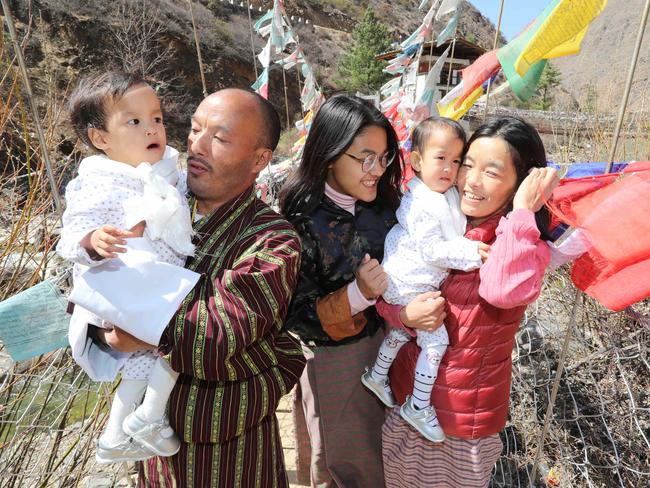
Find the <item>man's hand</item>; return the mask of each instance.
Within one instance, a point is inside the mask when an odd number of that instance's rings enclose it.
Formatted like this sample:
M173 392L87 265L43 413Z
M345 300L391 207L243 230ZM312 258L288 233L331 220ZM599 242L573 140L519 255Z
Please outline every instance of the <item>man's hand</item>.
M478 246L478 251L480 256L482 260L482 262L485 262L489 256L490 251L492 247L488 244L479 241Z
M116 258L118 253L125 253L127 248L121 247L126 245L126 238L142 237L146 223L144 221L137 224L129 231L117 228L111 225L104 225L98 229L88 234L80 243L93 259L110 258Z
M355 274L359 289L366 299L371 300L377 298L385 292L388 282L388 277L383 268L376 259L371 259L367 253L363 259Z
M126 353L131 353L139 350L148 349L155 349L155 346L152 345L140 340L119 328L114 326L112 330L103 330L103 339L106 344L115 350Z
M429 331L433 331L442 325L443 321L446 316L445 309L445 300L441 296L440 292L427 292L419 295L407 305L400 310L400 318L403 324L411 328Z

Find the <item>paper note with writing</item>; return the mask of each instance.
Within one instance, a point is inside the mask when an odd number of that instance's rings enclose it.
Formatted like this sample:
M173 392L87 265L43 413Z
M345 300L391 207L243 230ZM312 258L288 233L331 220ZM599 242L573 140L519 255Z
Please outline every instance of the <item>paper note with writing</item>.
M70 316L66 311L67 302L58 289L50 282L46 280L36 285L15 295L0 303L0 339L15 362L28 359L68 345L67 333Z
M69 298L72 302L83 307L103 319L117 326L149 344L158 345L161 335L184 298L192 289L199 279L199 274L181 267L159 261L147 240L143 238L128 239L127 252L96 267L88 269L75 279L75 286Z

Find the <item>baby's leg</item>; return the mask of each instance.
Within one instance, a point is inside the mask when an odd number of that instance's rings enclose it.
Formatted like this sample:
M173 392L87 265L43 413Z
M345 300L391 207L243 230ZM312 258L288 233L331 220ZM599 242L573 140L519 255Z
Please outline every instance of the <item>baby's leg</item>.
M417 342L421 349L416 365L413 395L413 404L418 409L423 409L430 406L430 399L433 386L437 377L439 365L448 345L448 337L444 324L436 330L432 332L422 331L417 331Z
M389 370L401 347L413 338L405 331L398 329L392 329L388 334L382 343L375 363L371 371L372 377L378 381L382 382L386 380Z
M138 415L145 420L152 422L161 419L165 416L165 412L169 397L178 377L178 373L172 370L167 361L159 357L156 361L151 371L148 382L145 395L141 405L138 409Z
M139 404L141 400L147 384L146 380L136 380L123 378L117 390L113 400L107 424L104 431L101 436L102 443L109 447L114 447L130 437L123 432L123 420L134 410L135 406Z

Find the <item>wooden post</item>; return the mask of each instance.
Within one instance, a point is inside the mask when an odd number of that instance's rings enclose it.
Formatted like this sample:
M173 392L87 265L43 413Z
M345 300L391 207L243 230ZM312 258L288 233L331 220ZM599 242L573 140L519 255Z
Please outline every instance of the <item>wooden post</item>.
M606 172L609 173L612 167L619 136L630 92L635 70L637 65L638 57L642 43L645 29L650 9L650 0L646 0L644 9L638 31L634 50L631 61L623 97L620 107L614 132L612 146L610 150Z
M188 0L194 37L197 54L200 74L202 85L203 96L206 97L208 95L205 81L204 70L198 36L194 18L192 4L192 0Z
M286 121L286 127L289 128L290 126L289 114L288 99L286 77L284 66L281 66L283 78L284 98L285 99Z
M449 69L447 86L445 95L449 92L450 88L453 65L455 49L456 41L457 26L454 31L454 37L452 43L452 48L450 58L450 65Z
M251 50L252 50L254 69L255 73L255 77L257 80L258 76L257 61L257 57L255 52L253 32L251 16L250 11L250 4L249 0L247 0L247 11L249 27L250 35Z
M498 43L498 39L502 17L505 0L501 0L500 5L500 9L496 29L493 46L494 51L497 47ZM486 93L486 98L484 116L484 121L487 117L488 111L488 106L490 94L491 86L491 80L488 80L488 85Z
M16 33L12 14L6 0L0 0L16 56L20 69L26 94L32 115L38 138L42 156L51 190L54 204L59 217L63 215L63 205L54 174L49 156L38 110L34 99L22 49Z

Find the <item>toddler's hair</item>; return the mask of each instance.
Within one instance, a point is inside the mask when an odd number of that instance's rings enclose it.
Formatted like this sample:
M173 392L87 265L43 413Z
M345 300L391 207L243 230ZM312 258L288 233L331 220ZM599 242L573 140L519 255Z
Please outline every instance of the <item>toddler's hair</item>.
M418 124L413 131L411 137L411 149L414 151L418 151L421 155L424 151L427 140L436 129L451 130L457 138L462 141L464 147L467 141L467 138L464 130L460 124L455 120L443 117L429 117Z
M94 74L83 78L70 97L68 106L72 125L77 135L87 146L95 148L88 136L88 128L106 129L106 102L111 101L117 101L133 86L146 84L145 80L138 74L119 71L109 71Z

